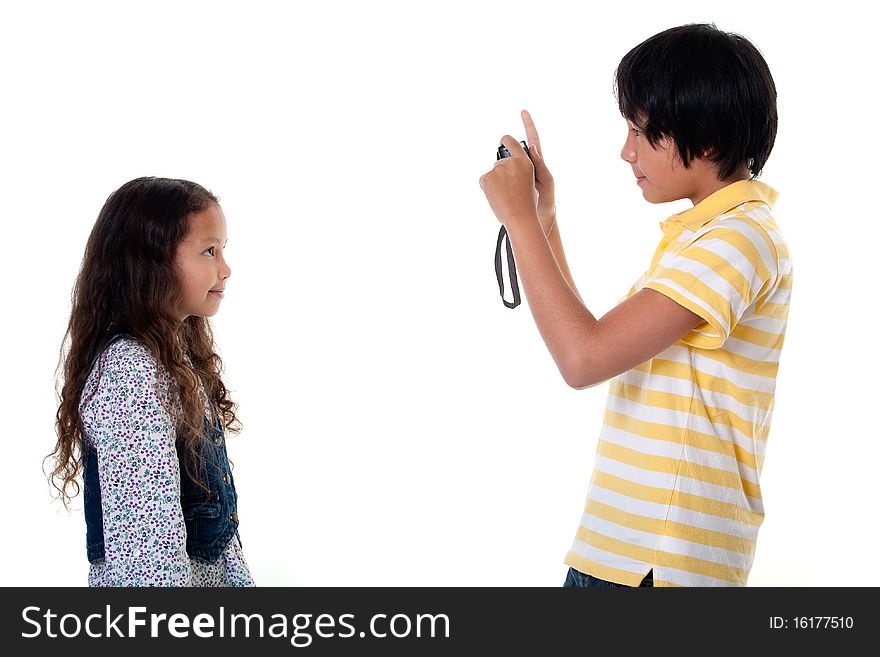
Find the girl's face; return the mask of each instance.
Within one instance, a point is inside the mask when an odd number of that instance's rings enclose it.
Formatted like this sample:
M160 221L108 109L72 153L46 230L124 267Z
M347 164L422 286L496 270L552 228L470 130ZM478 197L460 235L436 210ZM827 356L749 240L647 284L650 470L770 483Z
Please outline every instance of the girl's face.
M178 245L175 257L175 263L180 277L181 289L181 299L174 310L181 322L189 316L209 317L216 314L224 294L224 290L231 271L224 258L223 252L227 239L226 220L221 208L216 204L191 216L189 232Z

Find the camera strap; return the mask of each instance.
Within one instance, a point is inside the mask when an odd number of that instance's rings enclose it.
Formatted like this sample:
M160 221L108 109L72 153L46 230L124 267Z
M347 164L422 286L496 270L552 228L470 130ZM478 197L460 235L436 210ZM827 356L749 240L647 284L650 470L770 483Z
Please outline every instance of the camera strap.
M502 225L499 232L495 255L495 270L499 288L500 295L505 306L512 309L520 305L521 299L516 270L516 266L508 234L505 227ZM502 264L502 243L506 241L506 250L511 291L513 295L513 301L509 302L504 297L504 284Z
M516 270L516 266L508 234L503 224L499 232L495 255L495 269L501 297L505 306L512 309L520 305L521 299ZM506 249L511 290L513 295L513 301L509 302L504 297L504 287L502 263L502 243L506 240ZM496 161L511 156L510 152L503 144L498 147L496 154ZM527 156L531 157L526 141L519 141Z

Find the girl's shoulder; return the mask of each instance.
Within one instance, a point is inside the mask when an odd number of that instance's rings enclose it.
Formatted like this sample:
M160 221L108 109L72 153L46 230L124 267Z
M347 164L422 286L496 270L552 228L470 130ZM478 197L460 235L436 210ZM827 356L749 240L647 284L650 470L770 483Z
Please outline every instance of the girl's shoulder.
M165 367L158 363L151 350L135 339L128 336L120 336L107 346L95 360L85 384L80 404L82 410L99 392L101 397L105 397L109 394L120 393L126 396L149 396L161 399L169 396L170 377Z
M92 370L99 369L116 374L139 374L153 378L157 378L160 371L159 364L149 348L130 336L119 336L110 344L106 347L97 360Z
M173 436L174 430L172 415L174 411L174 400L169 374L145 345L127 336L115 338L96 358L79 401L79 408L83 431L83 438L100 449L115 448L119 440L138 441L143 437L145 428L163 435Z

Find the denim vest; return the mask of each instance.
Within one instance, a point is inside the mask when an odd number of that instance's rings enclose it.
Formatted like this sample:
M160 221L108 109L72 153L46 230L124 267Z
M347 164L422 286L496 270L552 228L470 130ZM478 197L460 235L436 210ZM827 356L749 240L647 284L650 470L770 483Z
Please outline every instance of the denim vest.
M207 563L215 563L224 551L231 538L238 535L237 496L226 450L224 430L218 418L212 424L206 416L204 427L205 438L201 444L201 481L210 491L206 491L188 474L180 442L177 449L179 463L181 504L186 530L186 552L191 558ZM84 440L84 506L86 525L87 559L93 562L105 558L101 493L98 471L97 451Z

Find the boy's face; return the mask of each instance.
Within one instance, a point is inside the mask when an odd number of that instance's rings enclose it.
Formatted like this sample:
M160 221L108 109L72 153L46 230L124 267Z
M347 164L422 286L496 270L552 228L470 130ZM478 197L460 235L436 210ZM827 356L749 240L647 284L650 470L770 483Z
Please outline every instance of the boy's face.
M691 200L695 205L712 193L727 184L717 179L715 164L706 158L696 158L691 161L689 169L685 167L679 156L675 143L670 138L665 138L654 146L649 143L640 124L627 119L628 134L620 156L631 165L638 185L642 189L643 197L651 203L662 203L687 198Z

